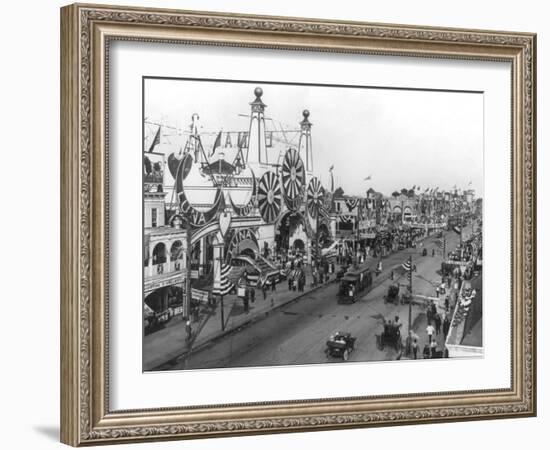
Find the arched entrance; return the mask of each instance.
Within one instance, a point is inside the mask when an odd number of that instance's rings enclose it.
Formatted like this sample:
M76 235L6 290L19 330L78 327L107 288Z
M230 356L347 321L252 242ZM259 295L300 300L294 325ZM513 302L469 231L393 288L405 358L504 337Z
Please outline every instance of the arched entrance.
M300 240L305 248L305 242L307 242L307 232L305 220L301 213L289 211L281 219L276 227L275 242L277 251L284 253L294 249L294 240Z
M305 245L302 239L295 239L293 243L293 250L299 252L304 252L305 250Z
M250 248L245 248L239 252L239 255L242 255L247 256L254 259L255 257L255 252Z
M239 241L236 247L236 253L237 255L241 254L255 258L255 256L259 251L257 243L250 239L244 239Z

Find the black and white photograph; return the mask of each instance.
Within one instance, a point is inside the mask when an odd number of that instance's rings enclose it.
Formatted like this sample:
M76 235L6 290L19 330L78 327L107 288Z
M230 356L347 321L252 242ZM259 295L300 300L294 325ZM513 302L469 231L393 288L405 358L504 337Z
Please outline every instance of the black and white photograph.
M155 371L475 357L483 357L483 242L483 92L451 91L355 86L288 84L248 81L156 78L143 78L143 371Z

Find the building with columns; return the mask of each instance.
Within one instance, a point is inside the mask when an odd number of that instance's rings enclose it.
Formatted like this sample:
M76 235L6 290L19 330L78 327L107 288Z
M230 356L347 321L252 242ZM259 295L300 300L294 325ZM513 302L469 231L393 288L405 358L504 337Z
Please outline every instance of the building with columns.
M182 294L185 283L185 270L186 232L176 220L170 224L166 224L165 203L165 198L167 194L162 185L164 161L164 155L158 154L147 154L143 156L149 160L156 159L160 164L156 173L147 173L148 164L144 163L144 232L143 248L144 262L144 302L155 314L162 314L171 308L177 311L182 305Z

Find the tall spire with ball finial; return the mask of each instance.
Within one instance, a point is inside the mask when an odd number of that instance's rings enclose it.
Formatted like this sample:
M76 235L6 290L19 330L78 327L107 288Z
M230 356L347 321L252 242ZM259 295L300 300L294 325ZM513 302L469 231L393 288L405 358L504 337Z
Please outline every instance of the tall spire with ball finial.
M264 111L266 106L261 99L264 90L260 87L256 87L254 91L255 99L251 104L250 102L251 110L248 145L247 161L249 164L268 163L265 133L265 126Z
M304 119L300 123L301 129L298 147L299 153L301 158L305 161L306 171L310 176L313 171L313 162L312 147L311 128L312 124L309 120L309 116L310 114L309 110L305 109L302 114Z

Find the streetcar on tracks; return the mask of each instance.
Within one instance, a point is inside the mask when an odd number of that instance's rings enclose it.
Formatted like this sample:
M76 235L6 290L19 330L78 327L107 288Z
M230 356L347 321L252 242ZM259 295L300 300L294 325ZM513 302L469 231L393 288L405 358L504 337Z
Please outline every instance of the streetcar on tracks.
M372 285L373 278L371 269L366 266L360 266L358 267L351 267L340 279L339 283L338 302L341 303L355 303L362 292L370 288Z

